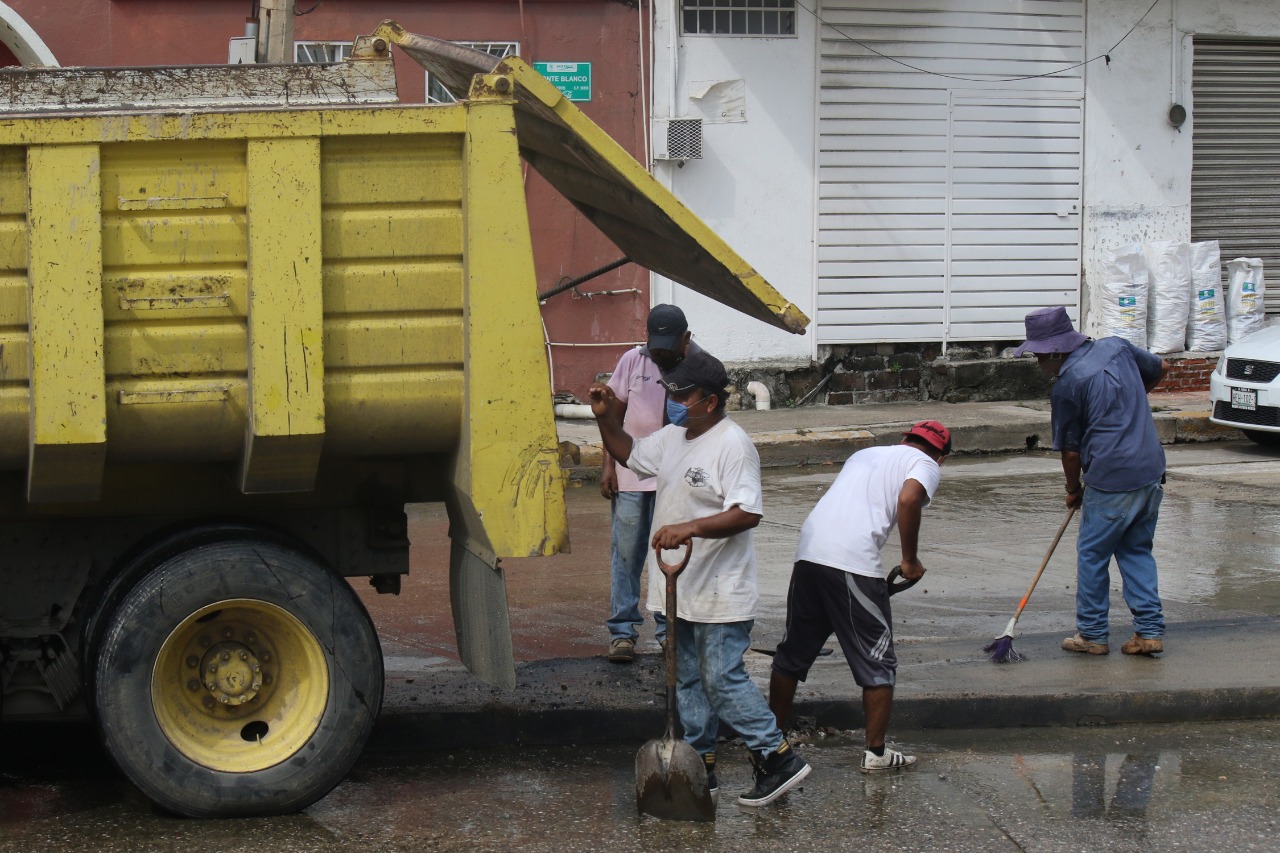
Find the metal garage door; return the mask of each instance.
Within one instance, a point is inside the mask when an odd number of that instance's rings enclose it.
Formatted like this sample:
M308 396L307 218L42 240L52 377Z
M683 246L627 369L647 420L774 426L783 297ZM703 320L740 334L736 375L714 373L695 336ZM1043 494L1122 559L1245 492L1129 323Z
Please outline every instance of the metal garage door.
M893 4L863 0L822 3L819 181L818 342L1015 340L1023 336L1022 317L1031 308L1066 304L1074 317L1079 303L1082 68L1039 77L1083 61L1083 1L1040 0L1013 5L1003 0L906 0Z
M1213 39L1197 36L1194 40L1193 89L1193 159L1191 213L1191 240L1219 240L1224 262L1237 257L1261 257L1268 285L1266 295L1267 313L1280 313L1280 94L1280 40Z

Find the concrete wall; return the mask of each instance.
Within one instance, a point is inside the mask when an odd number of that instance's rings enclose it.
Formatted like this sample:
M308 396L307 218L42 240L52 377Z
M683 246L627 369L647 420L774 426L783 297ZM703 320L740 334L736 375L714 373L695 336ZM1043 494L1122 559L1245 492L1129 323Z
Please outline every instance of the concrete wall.
M797 37L780 38L679 35L675 64L674 100L676 117L704 117L703 158L679 166L658 161L652 171L663 182L789 300L814 317L814 271L816 31L813 17L797 7ZM727 363L805 364L814 353L814 335L797 336L760 324L684 288L661 279L655 283L655 301L671 301L685 309L698 342ZM673 102L671 9L679 4L658 2L654 32L654 116L667 116ZM706 98L693 99L713 81L740 81L745 95L745 120L723 122Z
M1192 55L1189 34L1280 38L1280 17L1275 0L1172 0L1160 4L1113 52L1111 48L1150 6L1149 0L1090 0L1088 7L1087 56L1092 57L1111 51L1111 64L1096 60L1086 70L1086 99L1083 260L1086 331L1096 331L1097 312L1089 310L1096 301L1101 266L1114 248L1129 243L1162 240L1189 240L1192 151L1195 111L1191 96ZM1189 117L1179 133L1167 120L1168 109L1175 101L1186 107Z

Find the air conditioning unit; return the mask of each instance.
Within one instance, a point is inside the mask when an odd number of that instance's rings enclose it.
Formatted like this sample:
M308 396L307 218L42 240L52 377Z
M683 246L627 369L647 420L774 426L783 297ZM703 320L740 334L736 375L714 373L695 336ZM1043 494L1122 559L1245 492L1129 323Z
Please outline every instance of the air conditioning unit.
M684 161L702 158L702 118L660 118L652 120L653 160Z

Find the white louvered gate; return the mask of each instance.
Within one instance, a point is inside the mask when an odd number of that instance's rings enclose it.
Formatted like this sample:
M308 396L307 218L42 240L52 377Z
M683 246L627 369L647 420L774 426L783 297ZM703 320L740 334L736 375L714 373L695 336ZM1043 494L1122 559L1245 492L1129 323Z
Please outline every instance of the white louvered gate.
M863 0L822 4L819 184L818 343L1013 340L1023 335L1022 317L1032 308L1066 304L1075 319L1079 300L1082 77L1079 67L1050 77L1008 81L1061 69L1083 60L1083 3L1079 0L1041 0L1011 4L1002 0L904 0L888 11L883 3ZM866 51L850 38L933 74L911 70ZM980 79L950 80L938 74Z

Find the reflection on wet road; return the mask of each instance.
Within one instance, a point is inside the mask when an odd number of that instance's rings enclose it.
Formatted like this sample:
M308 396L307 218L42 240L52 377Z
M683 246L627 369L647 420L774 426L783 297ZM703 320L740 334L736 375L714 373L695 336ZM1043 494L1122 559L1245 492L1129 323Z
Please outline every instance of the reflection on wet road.
M340 788L301 815L268 819L206 821L175 818L158 813L119 777L82 729L59 735L74 758L50 764L39 737L25 738L0 769L0 853L43 851L513 851L735 851L1157 851L1274 850L1280 795L1280 722L903 734L904 744L922 757L916 769L872 778L858 774L855 738L839 732L802 747L815 768L801 790L774 807L753 811L735 806L732 793L749 788L749 771L740 746L722 746L722 799L715 825L667 823L635 815L633 787L635 746L407 754L403 744L377 742Z

